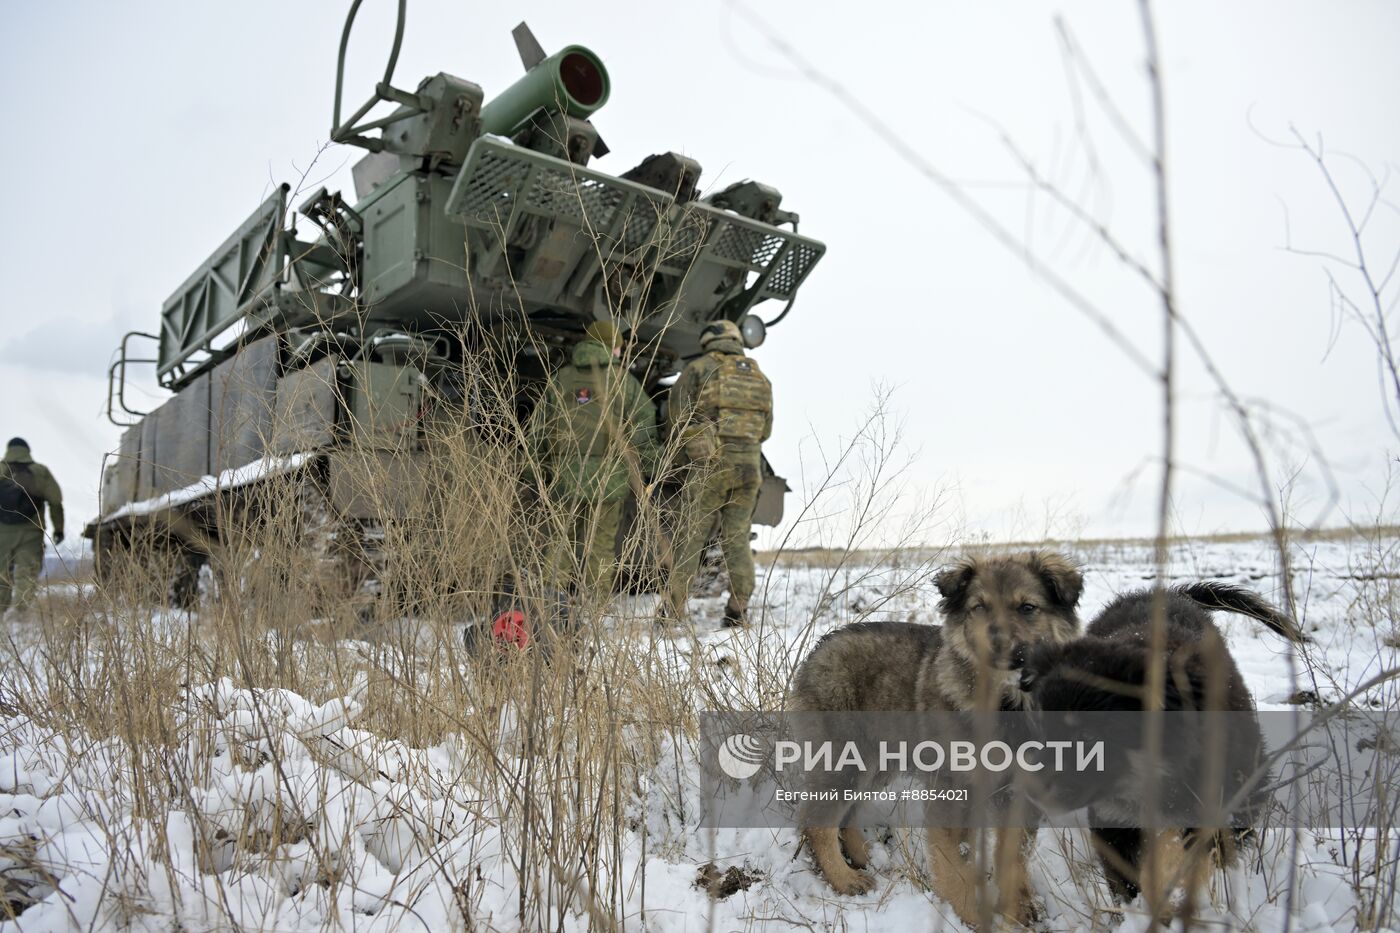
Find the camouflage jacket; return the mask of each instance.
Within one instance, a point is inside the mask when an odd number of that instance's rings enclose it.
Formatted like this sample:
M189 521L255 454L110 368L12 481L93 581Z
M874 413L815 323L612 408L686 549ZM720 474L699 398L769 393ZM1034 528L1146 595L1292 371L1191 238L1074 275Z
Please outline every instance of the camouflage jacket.
M28 448L16 445L7 448L3 462L0 466L0 475L10 476L11 464L27 464L39 498L47 505L50 520L55 533L64 532L64 515L61 489L48 469L42 465L34 462ZM42 529L42 504L38 521Z
M723 447L750 452L772 435L772 408L771 387L754 362L746 356L738 342L725 340L711 343L709 351L689 364L671 390L668 407L668 421L672 440L682 445L691 460L722 452ZM742 379L729 386L718 385L735 366L743 367ZM705 453L707 444L715 449Z
M637 469L644 479L653 472L657 455L657 414L655 405L632 373L617 365L605 345L587 339L574 346L571 363L553 373L534 410L527 430L531 472L539 465L549 472L554 493L569 498L608 501L623 497L629 488L629 470Z

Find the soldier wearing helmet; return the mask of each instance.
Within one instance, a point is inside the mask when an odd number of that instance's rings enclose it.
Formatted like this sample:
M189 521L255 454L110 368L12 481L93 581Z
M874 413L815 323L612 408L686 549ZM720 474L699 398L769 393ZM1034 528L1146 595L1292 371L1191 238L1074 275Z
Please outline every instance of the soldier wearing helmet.
M530 419L528 431L532 472L547 483L547 499L558 511L564 525L553 533L546 559L552 586L559 590L576 589L580 583L601 599L612 593L617 562L615 549L623 505L629 490L629 472L649 474L654 466L657 442L657 408L638 381L621 362L622 336L610 321L590 323L585 338L573 347L571 361L553 373Z
M61 490L46 467L33 461L28 444L23 438L15 437L8 442L0 470L0 613L13 609L23 613L31 602L43 561L45 537L44 509L47 505L55 545L64 538L64 515Z
M732 321L720 320L707 324L700 334L704 354L690 363L671 390L668 417L672 441L679 446L679 457L687 472L670 585L670 608L677 617L683 616L690 587L713 526L718 522L723 555L730 581L730 592L724 613L724 625L744 625L756 579L750 541L752 517L761 481L761 443L772 434L772 387L753 359L746 356L740 330Z

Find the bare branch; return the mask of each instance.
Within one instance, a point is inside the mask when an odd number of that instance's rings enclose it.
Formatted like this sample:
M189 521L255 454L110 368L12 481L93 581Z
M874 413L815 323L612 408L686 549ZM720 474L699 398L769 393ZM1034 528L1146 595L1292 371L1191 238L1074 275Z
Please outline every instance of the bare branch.
M1154 376L1158 375L1156 367L1113 322L1109 315L1052 268L1038 263L1024 252L1024 242L967 193L956 181L935 166L859 98L823 70L810 63L759 16L735 0L730 0L736 10L756 28L769 44L798 70L806 80L831 95L881 139L898 155L990 233L997 242L1010 252L1024 258L1033 271L1074 308L1086 317L1135 365L1144 372Z

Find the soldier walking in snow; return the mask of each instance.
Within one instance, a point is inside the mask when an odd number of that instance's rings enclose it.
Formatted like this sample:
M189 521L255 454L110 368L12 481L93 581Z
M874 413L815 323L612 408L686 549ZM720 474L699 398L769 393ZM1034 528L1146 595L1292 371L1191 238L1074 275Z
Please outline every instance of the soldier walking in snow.
M47 505L55 545L64 538L64 519L61 490L47 468L33 461L28 443L17 436L9 441L0 470L0 612L25 611L31 603L43 560L45 528L43 509Z

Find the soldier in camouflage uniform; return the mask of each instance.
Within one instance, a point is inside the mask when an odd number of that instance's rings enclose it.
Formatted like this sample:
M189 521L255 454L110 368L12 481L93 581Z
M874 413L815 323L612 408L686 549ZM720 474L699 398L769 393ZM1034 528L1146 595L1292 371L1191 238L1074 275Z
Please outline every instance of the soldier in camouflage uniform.
M629 476L635 473L639 481L652 472L657 454L657 414L655 405L636 378L621 363L621 337L611 322L596 322L587 328L587 338L574 346L571 363L554 372L533 413L528 430L532 470L542 468L549 479L549 503L565 512L571 528L551 541L547 561L552 585L561 591L581 579L588 590L603 599L612 593L617 566L615 547L623 506L630 488Z
M761 443L772 434L772 387L753 360L745 355L740 331L734 323L723 319L707 325L701 332L701 346L706 352L687 366L671 391L668 409L672 440L680 445L680 459L688 474L676 542L669 608L678 617L683 616L689 591L712 527L718 519L722 550L730 581L730 594L724 613L725 626L743 625L756 580L750 541L752 517L761 481Z
M16 437L9 441L0 470L0 613L12 608L24 612L31 603L43 560L45 529L43 509L47 505L55 545L64 538L64 515L60 488L46 467L33 461L26 440Z

